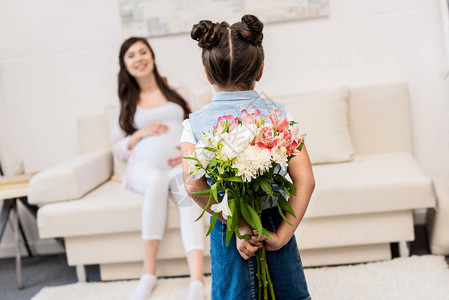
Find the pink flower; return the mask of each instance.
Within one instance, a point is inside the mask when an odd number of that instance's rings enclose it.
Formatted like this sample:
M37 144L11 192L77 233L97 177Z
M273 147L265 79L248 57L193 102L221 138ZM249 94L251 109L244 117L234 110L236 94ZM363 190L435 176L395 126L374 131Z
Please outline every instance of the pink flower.
M283 131L279 136L280 141L280 145L278 146L282 146L286 148L287 154L288 156L293 155L297 155L301 152L297 150L297 149L300 144L304 138L304 135L296 136L297 135L289 130L287 131Z
M214 133L218 132L221 133L224 131L229 133L236 125L237 121L234 116L230 115L226 116L223 116L218 118L217 123L213 128L214 129Z
M256 137L254 141L254 144L258 146L260 148L267 149L271 151L274 148L278 146L279 141L279 137L274 135L274 130L272 126L265 126Z
M279 118L280 116L280 110L276 108L272 114L268 114L267 113L266 118L268 118L275 129L277 133L287 130L289 126L289 123L286 118Z
M242 117L238 119L244 123L249 124L253 124L257 126L259 125L262 120L261 113L259 109L256 110L254 106L253 106L250 111L250 113L248 113L245 109L241 111Z

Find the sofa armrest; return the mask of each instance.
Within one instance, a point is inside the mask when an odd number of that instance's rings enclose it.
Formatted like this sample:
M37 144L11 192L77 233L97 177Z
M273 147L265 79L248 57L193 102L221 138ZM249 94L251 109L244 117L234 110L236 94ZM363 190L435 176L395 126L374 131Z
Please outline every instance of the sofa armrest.
M28 203L36 205L42 205L48 203L76 199L81 197L105 181L111 176L113 163L111 150L100 150L82 154L74 158L44 170L35 175L30 181L28 195Z

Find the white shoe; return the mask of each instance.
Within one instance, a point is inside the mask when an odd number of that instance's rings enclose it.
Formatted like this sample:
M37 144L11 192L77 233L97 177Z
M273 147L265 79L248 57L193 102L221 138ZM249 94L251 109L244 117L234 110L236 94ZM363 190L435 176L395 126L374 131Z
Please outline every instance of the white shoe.
M138 285L130 296L129 300L146 300L150 298L151 296L152 291L156 284L157 277L155 275L151 274L143 274L140 278Z
M205 292L204 293L205 288L203 283L201 281L195 280L196 281L191 281L190 284L189 292L187 297L186 300L204 300Z

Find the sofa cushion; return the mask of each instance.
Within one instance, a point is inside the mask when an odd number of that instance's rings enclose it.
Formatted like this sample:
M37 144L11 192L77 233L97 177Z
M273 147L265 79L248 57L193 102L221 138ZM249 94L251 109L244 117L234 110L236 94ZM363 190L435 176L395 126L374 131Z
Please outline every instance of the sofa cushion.
M411 154L407 153L390 153L359 156L353 161L335 164L317 165L313 166L316 182L316 186L306 214L307 217L313 217L390 211L433 207L435 203L431 179L424 174Z
M81 197L98 186L106 181L111 176L112 160L112 156L110 150L98 150L83 154L44 170L35 175L30 181L28 193L28 203L35 205L43 205L47 203L76 199Z
M128 190L123 189L120 183L112 181L108 181L81 199L51 204L41 207L38 212L38 225L41 238L74 236L139 231L141 230L141 208L143 196ZM167 228L179 228L179 212L171 194L169 192L169 204L167 216ZM202 221L207 224L207 213Z
M348 102L349 92L348 88L341 88L334 90L325 92L301 95L294 95L278 97L274 99L285 104L287 110L299 124L301 131L307 134L305 142L312 164L340 162L352 160L354 153L354 149L348 127Z
M108 129L108 134L109 132L108 138L109 138L117 120L119 112L118 110L118 106L111 104L106 106L105 111L105 115L107 123ZM114 154L113 173L111 180L115 181L116 182L120 182L122 181L122 177L126 169L126 161L117 158Z
M355 151L358 155L399 152L404 152L413 153L413 147L412 138L408 88L407 83L402 82L400 83L395 83L351 88L348 104L349 128Z

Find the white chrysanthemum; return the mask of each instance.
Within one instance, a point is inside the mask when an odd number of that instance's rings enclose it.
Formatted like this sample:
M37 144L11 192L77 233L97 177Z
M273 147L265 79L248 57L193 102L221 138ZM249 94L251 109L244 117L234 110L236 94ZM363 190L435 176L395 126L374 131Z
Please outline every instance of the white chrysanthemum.
M229 133L225 133L221 134L222 142L222 147L220 153L223 157L228 159L232 159L239 156L243 152L244 152L247 147L249 147L251 142L254 137L253 129L249 126L238 125Z
M237 176L241 176L245 182L249 182L253 179L263 174L270 169L272 164L270 151L266 149L262 149L258 147L252 146L246 148L237 158L234 163L232 167L236 168L238 169Z
M287 168L288 164L288 159L287 152L286 148L282 146L282 147L277 148L276 150L272 152L272 161L280 165L281 169L284 170Z

